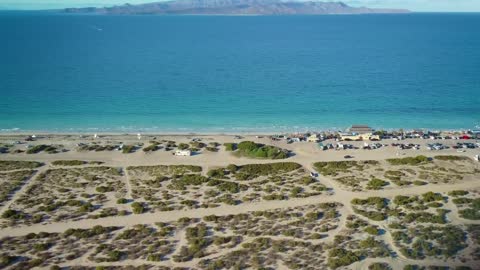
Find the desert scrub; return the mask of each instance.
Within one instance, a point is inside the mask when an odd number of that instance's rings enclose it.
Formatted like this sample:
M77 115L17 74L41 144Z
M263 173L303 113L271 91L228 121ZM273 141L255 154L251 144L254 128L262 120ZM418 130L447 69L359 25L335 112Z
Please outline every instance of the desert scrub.
M466 209L459 210L459 216L465 219L476 220L480 220L480 198L478 198L473 200L472 200Z
M433 158L437 160L448 161L461 161L470 160L470 158L465 156L461 156L447 155L438 155Z
M238 149L236 152L238 155L253 158L276 159L283 159L288 158L288 151L274 146L265 145L256 143L251 141L245 141L238 144Z
M17 171L2 173L0 171L0 205L3 205L4 202L10 199L17 189L18 189L36 172L32 170L23 170L21 171Z
M328 254L328 266L333 269L335 269L343 266L347 266L355 262L360 260L360 257L355 253L351 251L341 248L335 248L331 250L330 250Z
M353 207L354 213L361 215L375 221L382 221L388 218L387 214L383 213L384 212L373 211L369 211L360 209Z
M107 145L91 144L89 145L85 144L78 147L77 150L81 152L84 151L93 151L98 152L107 151L111 151L119 149L119 145Z
M341 173L345 173L350 172L350 168L358 171L362 171L367 166L372 165L378 165L379 163L378 161L370 160L365 161L341 161L321 162L317 162L313 164L314 168L318 171L323 175L331 176L335 176Z
M351 203L355 205L363 205L374 206L378 209L382 209L387 207L388 203L388 199L380 197L370 197L366 199L360 199L356 198L352 199Z
M7 209L9 210L4 211L1 217L5 219L14 219L14 220L18 219L22 219L26 216L25 215L23 212L11 209Z
M171 189L178 190L186 190L187 186L194 185L196 186L201 185L208 182L209 180L208 178L201 175L195 174L185 174L180 177L180 178L172 180L170 184L167 187Z
M0 160L0 171L16 170L25 169L34 169L43 166L44 164L39 162L31 161L12 161Z
M181 143L179 144L178 145L178 149L183 150L189 149L190 145L185 143Z
M147 209L145 203L137 202L135 202L131 204L132 210L134 214L141 214L147 211Z
M131 166L127 167L128 170L142 172L147 173L152 175L177 174L194 173L203 171L201 166L187 165L158 165L156 166Z
M425 164L431 162L431 161L428 157L421 155L415 157L395 158L391 159L387 159L387 162L392 165L404 165L417 166L423 164Z
M214 147L209 146L205 148L207 151L212 152L218 152L219 149L215 147Z
M117 200L117 204L124 204L128 203L128 200L125 198L120 198L118 199Z
M428 183L424 181L416 180L412 182L414 183L413 184L417 186L427 185Z
M469 192L465 190L456 190L448 192L448 195L451 196L455 197L460 196L464 196L469 194Z
M368 266L368 270L390 270L392 269L388 263L378 262L374 263L373 263Z
M111 186L99 186L95 188L96 192L103 193L110 192L114 191L114 188Z
M224 143L225 149L227 151L235 151L237 148L237 144L235 143Z
M380 231L379 230L376 226L369 226L365 228L364 231L371 235L379 235Z
M26 151L27 154L36 154L42 152L46 152L50 154L58 153L59 151L56 146L49 145L39 144L41 145L37 145L33 146Z
M381 189L389 184L389 182L376 178L372 178L367 184L367 189L373 190L377 190Z
M143 148L142 151L146 153L149 152L153 152L158 150L159 149L160 149L159 143L156 142L152 143L152 144L148 146Z
M457 205L462 205L471 203L474 200L470 198L460 197L458 198L454 198L453 197L452 202Z
M206 225L201 223L194 227L190 227L186 228L186 238L189 246L181 246L179 253L173 256L173 262L183 262L192 260L194 258L200 258L206 255L204 250L213 242L210 238L207 238L208 229Z
M290 172L301 168L301 164L290 162L279 162L281 163L258 164L249 164L236 167L236 174L243 174L248 176L247 179L249 178L253 179L259 176L274 175L276 174Z
M207 176L209 177L216 178L225 178L225 175L228 173L222 168L218 168L220 169L212 169L207 172Z
M88 163L86 161L76 160L56 160L58 161L53 161L51 164L55 166L78 166L83 165Z
M412 222L423 223L432 223L443 224L447 223L445 214L450 211L449 210L441 209L436 209L437 214L436 215L432 213L428 212L412 212L408 213L404 216L403 220L408 223Z
M101 192L114 192L119 195L126 192L125 186L121 178L122 173L118 168L106 167L87 167L83 168L75 167L50 169L38 175L22 195L16 200L16 204L12 206L17 210L25 212L26 219L15 222L28 224L37 220L34 218L37 214L44 215L42 219L50 222L60 220L67 220L85 217L93 211L100 209L102 205L108 201L107 195L101 194L95 194L87 195L88 199L82 196L87 189L97 189Z
M427 227L419 225L411 228L407 230L408 236L407 237L411 239L415 238L412 244L406 245L400 243L396 243L400 248L401 253L405 256L412 259L425 259L426 257L449 258L456 255L460 251L467 247L467 240L466 233L460 228L452 225L442 226L429 226Z
M124 145L122 149L122 153L126 154L135 152L137 150L137 146L133 145Z

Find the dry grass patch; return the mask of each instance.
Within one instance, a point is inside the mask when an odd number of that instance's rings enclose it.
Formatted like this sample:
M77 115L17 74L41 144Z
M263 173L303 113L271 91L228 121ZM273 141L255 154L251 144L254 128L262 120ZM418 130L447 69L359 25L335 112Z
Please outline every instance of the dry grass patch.
M119 213L107 207L116 206L116 199L124 196L126 192L125 184L122 180L122 176L123 172L118 168L106 167L86 167L84 168L52 169L40 174L22 196L11 205L8 211L9 215L4 215L5 220L4 225L12 225L22 223L26 224L56 221L75 220L89 216L94 217L97 213L105 217L106 212L113 213Z

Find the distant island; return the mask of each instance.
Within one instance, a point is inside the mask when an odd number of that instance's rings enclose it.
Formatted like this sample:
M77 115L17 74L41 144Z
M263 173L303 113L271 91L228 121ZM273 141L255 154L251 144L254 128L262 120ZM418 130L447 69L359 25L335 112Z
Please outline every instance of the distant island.
M175 0L171 1L159 2L135 5L127 4L119 6L97 8L93 7L81 8L68 8L63 11L67 13L80 13L137 15L146 14L168 14L191 15L311 15L334 14L365 14L388 13L408 13L411 11L404 9L375 9L364 7L352 7L342 2L298 1L288 0L284 1L280 0Z

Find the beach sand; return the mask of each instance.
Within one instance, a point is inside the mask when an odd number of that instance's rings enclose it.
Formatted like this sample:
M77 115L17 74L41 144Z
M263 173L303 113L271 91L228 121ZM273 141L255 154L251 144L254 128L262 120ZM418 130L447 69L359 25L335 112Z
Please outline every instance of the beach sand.
M107 166L125 168L132 166L175 165L194 165L203 167L203 174L212 169L229 165L260 164L285 161L298 163L308 172L315 171L313 163L321 161L343 161L345 155L351 155L353 161L372 160L383 161L388 158L411 157L422 155L429 157L440 155L466 156L470 158L479 153L478 149L467 149L463 152L458 152L454 149L435 151L426 150L425 145L434 141L416 139L400 141L403 143L421 143L421 150L399 150L391 145L373 150L352 149L321 151L316 143L302 142L288 144L286 141L273 141L264 135L248 135L237 138L231 135L142 135L140 140L135 134L128 135L122 134L111 135L103 134L97 139L92 136L55 134L56 135L38 135L35 141L16 145L9 150L26 149L26 145L44 144L61 146L66 152L51 154L42 152L37 154L0 154L0 160L38 161L46 164L13 195L0 209L2 213L15 205L17 200L31 187L39 174L53 168L60 168L50 165L55 160L102 161L103 165L91 165L71 166L75 168ZM339 216L336 220L337 228L328 232L325 238L313 242L331 244L335 236L345 231L346 216L355 214L350 201L354 198L383 197L391 199L399 195L419 195L431 191L445 194L453 190L468 190L475 194L480 191L480 173L469 175L458 181L420 186L397 186L392 184L380 190L364 190L355 192L329 177L320 175L317 180L331 191L303 198L293 198L286 200L262 200L242 203L238 205L222 205L212 208L183 209L165 212L157 211L136 215L115 216L93 219L82 219L46 222L35 224L20 224L13 226L7 226L0 230L0 237L20 237L33 232L63 232L71 228L91 228L96 225L131 228L138 224L154 224L158 222L171 222L183 217L200 218L210 215L234 215L256 211L265 211L282 208L303 206L321 203L335 202L340 204ZM203 150L198 154L187 157L172 155L172 151L159 150L148 154L139 149L133 153L125 154L120 151L80 152L76 150L78 143L119 144L129 145L142 144L148 146L150 141L173 141L177 143L189 143L195 137L207 144L215 141L219 144L249 140L290 150L294 155L284 160L253 159L234 155L230 152L225 151L223 146L218 147L218 152L211 152ZM445 260L430 257L420 260L410 259L401 254L398 246L394 242L386 221L379 222L367 220L371 224L377 225L387 232L377 238L384 242L396 255L383 258L367 258L346 266L345 269L367 269L370 264L376 262L386 262L394 269L402 269L407 264L456 266L467 265L474 269L480 265L480 261L470 253L479 246L472 239L468 240L469 246L457 256ZM197 268L201 259L197 258L184 262L174 262L170 256L160 262L153 262L142 259L126 260L102 263L94 262L84 256L76 260L60 262L60 266L71 266L75 265L90 266L107 265L118 266L150 264L158 266ZM447 216L450 224L465 228L470 224L480 225L480 221L459 218L458 208L448 202L451 211ZM9 134L0 136L0 144L10 144L24 139L25 135ZM239 247L229 249L213 248L207 258L213 259L223 256ZM132 197L132 177L137 177L127 172L124 180L126 197ZM281 259L276 264L276 269L290 269ZM480 169L480 165L472 160L465 168ZM175 254L184 243L179 234L175 236L178 241ZM445 140L440 142L452 146L459 141L453 140ZM385 140L379 142L388 145L399 141ZM364 142L347 142L361 148ZM361 239L365 237L365 233L355 237ZM323 143L336 143L332 140ZM193 191L198 194L202 189ZM386 166L386 170L393 168Z

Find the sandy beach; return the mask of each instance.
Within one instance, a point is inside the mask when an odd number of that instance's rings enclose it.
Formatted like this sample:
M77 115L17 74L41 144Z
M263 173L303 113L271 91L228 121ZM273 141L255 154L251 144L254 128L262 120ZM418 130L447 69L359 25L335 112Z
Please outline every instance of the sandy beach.
M455 197L449 193L455 190L466 190L465 200L469 201L479 198L480 186L480 164L472 158L479 153L478 148L461 151L452 148L437 151L427 150L425 146L438 140L408 139L400 143L421 144L420 150L401 150L390 145L400 141L384 140L378 142L386 146L373 150L355 149L322 151L317 143L275 141L264 135L248 135L237 137L230 135L140 135L114 135L102 134L95 138L91 135L37 135L34 141L24 142L25 135L10 134L0 136L0 145L9 145L8 153L0 155L0 161L34 161L43 164L38 167L26 168L12 162L2 170L2 182L9 181L10 174L33 170L32 174L8 195L0 207L2 217L0 237L6 237L1 251L14 257L21 249L31 258L45 258L34 267L47 270L50 266L94 268L101 265L122 269L129 267L157 267L210 268L215 262L232 260L235 253L248 250L248 244L268 237L274 243L285 241L299 241L323 250L318 258L310 257L304 246L277 252L276 257L259 263L277 269L289 269L302 265L312 269L336 268L341 269L366 269L372 264L386 263L393 269L403 269L407 265L430 266L465 266L478 270L479 260L475 226L480 226L480 220L464 218L461 210L467 207L451 202ZM411 243L417 241L415 234L405 243L395 238L402 232L391 228L392 223L400 222L404 228L405 237L416 228L433 225L428 221L405 222L404 218L419 212L435 214L435 207L448 210L441 224L433 224L441 231L445 226L452 226L465 233L465 238L452 254L444 258L441 252L449 243L432 241L431 245L439 250L437 255L426 253L416 258L401 250L412 248ZM67 244L55 239L55 235L71 229L87 230L99 225L105 227L120 227L118 231L95 239L110 246L104 255L92 240L83 239L83 248L77 247L78 255L66 260L58 253L68 255ZM288 150L291 157L277 160L248 158L225 150L224 143L237 143L251 141ZM368 234L351 225L357 219L382 233L373 234L374 246L362 248L366 253L349 263L343 264L327 251L339 247L353 253L368 238ZM25 247L7 252L9 246L30 234L41 232L51 233L50 247L42 252L58 254L48 259ZM390 210L399 209L404 213L399 216L376 220L362 214L369 211L368 205L355 205L351 199L367 200L376 197L384 198ZM182 144L191 144L192 140L214 146L215 150L199 149L193 156L175 156L175 146L167 151L163 148L150 152L141 151L155 141L162 145L174 141L177 148ZM253 176L252 180L241 180L239 174L247 164L270 164L283 162L299 164L294 169L279 172L275 171ZM442 196L437 205L415 210L393 203L398 196L425 197L429 191ZM143 243L118 242L121 233L130 230L137 230L140 226L155 228L156 234L137 239ZM203 237L207 242L198 249L202 252L189 255L193 247L192 236L184 236L191 228L206 225L208 233ZM138 147L131 154L120 151L79 151L80 145L133 145ZM295 216L288 216L289 211L307 214L311 209L322 209L323 216L301 225L295 223ZM385 160L424 156L432 158L423 165L395 165ZM317 164L338 161L344 162L347 155L352 166L332 174ZM210 215L220 216L247 216L246 223L230 224L209 220ZM283 211L288 215L280 217L272 224L257 217L252 213ZM57 149L58 153L39 152L34 154L20 153L37 145L50 145ZM190 174L207 184L186 183L176 190L173 186L183 179L178 174ZM155 259L150 246L155 239L163 239L167 246L152 248L163 254L159 260ZM94 205L83 214L73 214L72 204L84 205L85 200ZM212 244L208 241L220 241L221 237L237 237L238 244ZM388 184L372 189L368 178L387 180ZM170 228L168 234L159 236L157 230L159 222ZM238 261L246 268L255 268L250 257ZM75 165L54 165L56 161L81 161L85 163ZM389 179L387 171L402 173L402 180ZM50 210L33 206L47 202L56 206ZM262 234L258 229L268 225L276 232ZM441 140L444 145L452 146L460 140ZM225 168L234 163L239 171L235 173ZM9 211L21 215L13 219L4 214ZM256 255L262 257L276 252L265 250ZM181 172L174 166L193 165ZM140 212L136 213L134 202L142 204ZM385 250L389 255L378 255L374 250ZM365 142L347 142L361 148ZM179 224L183 217L191 220L185 225ZM310 179L302 186L296 179ZM222 176L217 176L210 171L222 170ZM304 257L295 258L296 252L304 252ZM19 261L8 266L17 270ZM91 180L78 186L79 179ZM459 158L438 159L438 155ZM137 247L145 251L132 253ZM423 184L412 184L422 178ZM113 249L117 250L119 255L113 257ZM337 143L331 139L322 143ZM31 244L38 245L37 240L31 240ZM220 184L213 192L212 185ZM43 216L34 219L41 211ZM247 220L258 221L251 225ZM107 191L98 190L99 185ZM125 198L126 204L118 202Z

